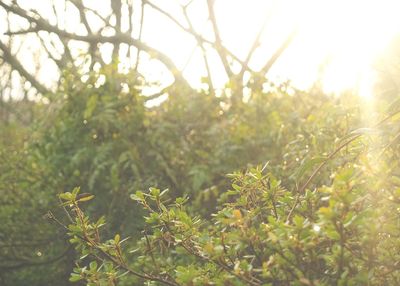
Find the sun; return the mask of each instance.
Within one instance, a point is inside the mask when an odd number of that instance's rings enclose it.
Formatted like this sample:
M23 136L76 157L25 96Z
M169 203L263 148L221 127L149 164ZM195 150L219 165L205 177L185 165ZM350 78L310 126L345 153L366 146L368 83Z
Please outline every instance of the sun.
M375 1L360 1L352 0L348 1L341 0L337 1L320 1L320 8L321 13L315 12L317 18L306 17L313 20L305 24L304 32L307 36L304 42L312 45L321 42L326 43L320 48L324 52L329 63L326 67L325 74L323 79L325 91L330 92L339 92L348 89L358 89L360 96L367 97L371 97L374 78L373 64L376 59L385 49L391 40L399 33L400 22L395 11L399 11L400 7L400 2L391 0ZM308 54L302 49L303 55Z

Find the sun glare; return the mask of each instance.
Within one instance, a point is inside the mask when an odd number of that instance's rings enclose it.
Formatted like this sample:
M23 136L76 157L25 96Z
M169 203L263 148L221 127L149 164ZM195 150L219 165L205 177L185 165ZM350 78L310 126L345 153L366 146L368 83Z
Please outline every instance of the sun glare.
M308 34L310 41L303 41L311 44L318 44L318 42L325 42L323 49L330 64L326 68L326 72L323 79L324 87L327 92L338 92L348 89L360 89L360 96L371 97L372 89L372 84L368 84L373 80L372 73L373 75L372 66L377 57L381 53L391 40L399 31L399 20L395 13L400 10L400 2L396 1L341 1L331 1L331 4L321 8L321 13L315 12L317 15L315 23L309 23L307 28L304 29L304 33ZM309 20L313 17L307 17ZM371 90L367 91L367 87Z
M372 65L376 58L399 32L400 26L400 19L396 14L400 9L400 1L392 0L373 0L369 1L353 0L311 0L299 1L293 0L251 1L240 1L218 0L216 4L216 12L220 17L219 27L225 45L231 49L239 58L245 58L261 26L265 23L265 27L260 42L260 47L255 54L250 64L255 70L259 69L293 30L298 29L298 35L292 44L273 67L268 75L271 80L288 79L298 88L309 88L315 80L320 79L326 92L335 93L350 89L359 90L361 96L370 97L372 93L372 85L367 82L373 81L372 75ZM187 66L186 75L195 83L201 72L198 67L201 62L197 59ZM221 70L213 74L217 87L223 87L227 79ZM175 47L174 58L182 60L187 45L182 44L180 49ZM207 19L195 19L194 21L206 23ZM193 13L194 18L201 17ZM213 69L218 69L214 64Z

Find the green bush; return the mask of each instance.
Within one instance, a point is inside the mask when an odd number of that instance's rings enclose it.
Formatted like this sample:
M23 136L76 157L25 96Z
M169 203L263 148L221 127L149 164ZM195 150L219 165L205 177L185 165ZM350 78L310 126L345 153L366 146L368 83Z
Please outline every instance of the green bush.
M300 168L291 169L300 177L301 185L285 182L287 178L273 175L274 168L267 165L231 174L232 185L229 190L221 194L217 210L210 219L203 219L187 205L188 198L179 197L175 199L159 189L150 187L149 192L138 191L130 196L146 210L143 237L136 242L121 238L119 234L103 238L101 229L105 222L103 217L93 222L84 211L82 205L94 197L88 194L80 195L79 189L59 195L72 219L66 227L71 242L82 256L69 280L76 281L84 280L90 285L113 285L120 284L173 285L398 285L400 277L399 267L400 203L398 145L398 112L392 112L372 127L354 130L333 145L330 153L323 158L310 160ZM340 165L330 163L339 160Z
M154 228L141 218L147 211L129 201L129 194L152 187L162 190L169 188L167 207L178 197L189 196L191 203L185 206L188 217L200 216L204 224L198 229L199 233L222 231L212 225L213 215L238 198L229 193L231 182L224 174L247 169L268 162L267 172L279 178L292 208L296 200L298 205L292 212L311 221L306 211L298 212L298 207L304 207L305 194L313 193L324 185L332 187L335 172L347 167L368 168L368 157L383 150L380 162L382 175L378 183L372 180L368 187L392 192L398 168L396 137L398 129L395 117L380 124L378 133L373 129L364 129L373 114L364 112L363 100L353 94L337 97L327 96L317 89L306 92L291 89L289 84L271 86L268 92L253 88L249 99L231 106L228 87L219 98L200 92L189 92L177 85L169 89L169 98L160 105L148 107L135 75L120 75L111 67L89 74L85 82L67 76L50 106L31 105L37 119L23 127L17 126L1 127L2 134L0 166L1 219L0 236L0 283L7 285L24 285L25 281L30 281L32 285L58 284L68 285L67 278L73 269L75 260L79 260L81 249L72 249L63 230L42 218L49 209L62 225L74 224L67 221L56 195L67 192L77 186L97 198L84 207L85 215L96 218L106 215L107 223L102 230L103 237L112 238L116 232L122 237L132 237L126 243L127 249L134 249L144 229L149 242L153 243ZM167 250L161 252L170 272L192 269L201 270L190 255L184 255L179 247L169 255ZM128 257L129 266L146 269L150 265L144 260ZM347 140L353 140L339 150L334 159L327 160L329 153ZM321 162L325 164L307 185L307 189L300 190ZM120 279L122 284L140 283L127 275ZM277 211L288 214L288 209L280 200ZM375 106L377 114L382 114L383 101ZM185 279L183 273L179 278L174 274L174 280ZM86 266L90 258L85 258L81 265ZM248 213L240 208L241 215L245 217ZM303 195L295 196L299 189Z

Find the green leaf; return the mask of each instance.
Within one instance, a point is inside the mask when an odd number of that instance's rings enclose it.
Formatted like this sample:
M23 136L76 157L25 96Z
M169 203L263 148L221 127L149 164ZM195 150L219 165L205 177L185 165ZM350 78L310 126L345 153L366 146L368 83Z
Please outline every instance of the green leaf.
M168 187L167 189L163 190L160 194L160 198L161 197L169 191Z
M78 202L83 202L88 201L94 198L94 195L86 194L84 195L86 196L80 197L79 198L77 201Z
M155 197L156 197L156 198L160 196L160 190L156 188L151 187L150 189L149 187L150 194Z
M72 194L69 192L65 192L67 193L63 193L59 194L59 197L60 199L68 201L72 199Z
M144 197L144 193L140 191L138 191L134 194L131 194L130 197L131 199L136 201L140 201L140 202L145 200Z
M70 282L76 282L82 279L82 278L79 274L73 273L72 273L69 279Z
M72 194L75 198L76 196L80 191L80 188L79 187L76 187L72 190Z
M87 102L85 111L84 112L84 118L88 119L89 118L91 117L97 105L98 97L98 95L96 94L90 96Z
M90 270L97 270L97 265L98 267L97 262L98 261L93 261L91 262L90 262L89 266Z
M293 218L293 222L295 223L296 227L300 229L303 228L304 220L304 218L302 216L296 215Z
M81 227L78 226L74 224L70 224L68 227L68 229L72 231L73 232L80 232L82 231Z

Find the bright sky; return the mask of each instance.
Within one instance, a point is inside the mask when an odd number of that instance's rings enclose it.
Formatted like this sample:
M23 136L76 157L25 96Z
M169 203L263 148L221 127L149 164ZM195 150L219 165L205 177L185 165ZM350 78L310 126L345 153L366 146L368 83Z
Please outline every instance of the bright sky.
M400 31L400 18L397 14L400 10L400 1L396 0L250 0L244 1L216 0L216 14L224 44L243 60L246 55L266 17L270 17L262 38L262 44L255 54L250 64L256 71L264 64L279 45L296 25L300 31L296 39L268 74L270 78L280 80L290 79L298 88L307 88L315 81L322 64L328 63L323 80L325 90L329 92L338 92L350 88L359 88L362 94L368 97L374 77L372 65L376 58ZM187 65L185 75L194 84L198 84L200 76L205 74L202 64L199 50L195 50L196 56L187 63L195 45L194 40L183 38L180 32L171 28L172 33L160 33L160 28L168 25L154 10L145 25L149 42L164 49L180 67ZM205 35L211 35L207 21L205 8L200 1L194 1L191 7L191 18ZM226 79L219 65L213 64L216 86L222 87ZM168 10L173 11L169 4L174 1L157 1Z
M363 96L369 96L374 79L372 65L375 59L400 31L400 0L216 0L215 4L216 16L224 45L241 59L245 58L262 24L268 18L267 24L261 39L261 44L250 62L250 66L256 70L260 69L286 37L296 26L300 31L295 40L273 67L268 74L269 78L277 81L290 79L296 87L306 89L316 80L323 63L327 63L323 79L324 89L328 92L339 92L349 88L358 88ZM193 38L183 32L166 18L152 8L146 7L143 34L144 41L169 55L184 72L185 76L194 87L200 86L200 78L206 74L201 52ZM189 7L189 15L195 28L207 38L213 38L204 0L194 0ZM227 79L214 53L210 51L208 55L210 59L214 85L219 88L223 87ZM168 74L155 61L150 61L141 71L154 80L168 81ZM188 2L175 0L153 0L153 2L172 14L185 23L178 4ZM48 1L22 0L23 7L31 7L50 15ZM64 25L69 31L79 32L81 28L76 25L79 21L76 14L64 15ZM37 46L33 40L25 41L26 52L22 51L28 69L35 69L30 66L28 52L32 54ZM84 2L106 14L109 5L109 1L84 0ZM52 81L53 69L46 59L40 59L44 67L40 73L41 77ZM107 54L107 46L103 46L104 54Z

